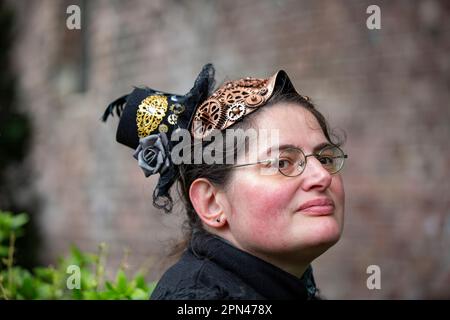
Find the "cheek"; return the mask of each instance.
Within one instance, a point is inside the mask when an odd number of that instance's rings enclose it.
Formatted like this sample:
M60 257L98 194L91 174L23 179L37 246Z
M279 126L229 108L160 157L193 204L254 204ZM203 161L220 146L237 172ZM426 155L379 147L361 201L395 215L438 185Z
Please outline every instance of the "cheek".
M286 213L295 190L290 191L285 184L283 188L279 185L272 183L255 182L253 183L248 183L237 186L235 195L236 199L233 204L234 219L242 227L252 234L253 237L262 236L266 236L273 231L277 231L284 224L288 223Z

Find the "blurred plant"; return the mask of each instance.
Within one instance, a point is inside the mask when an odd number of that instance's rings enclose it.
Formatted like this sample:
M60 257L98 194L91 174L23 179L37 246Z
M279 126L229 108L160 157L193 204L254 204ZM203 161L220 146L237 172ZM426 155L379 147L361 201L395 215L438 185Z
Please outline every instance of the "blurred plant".
M36 226L39 209L39 197L31 182L34 169L32 163L27 160L36 135L33 133L32 114L24 101L20 101L18 86L18 74L14 64L14 50L17 33L17 6L12 5L12 2L0 1L0 49L0 171L0 208L15 212L24 211L30 213L30 220L26 227L27 236L20 239L14 246L20 250L20 255L16 255L16 261L29 268L37 265L36 249L39 244L39 234Z
M137 300L148 299L156 283L146 283L144 275L141 271L129 280L125 273L125 262L119 268L113 281L103 281L104 276L106 257L106 246L103 242L99 246L99 251L95 254L83 252L73 245L69 254L66 258L60 258L56 266L34 268L32 272L14 264L15 239L23 235L23 227L28 221L28 216L23 213L15 215L9 212L0 211L0 299L74 299L78 300L87 299L103 300L120 299L133 299ZM69 289L70 266L76 266L80 270L79 288Z

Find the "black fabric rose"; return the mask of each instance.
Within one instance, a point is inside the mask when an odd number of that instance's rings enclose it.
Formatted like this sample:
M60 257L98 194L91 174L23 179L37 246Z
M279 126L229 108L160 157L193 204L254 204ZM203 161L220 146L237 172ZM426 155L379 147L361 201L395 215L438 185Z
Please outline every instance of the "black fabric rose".
M148 177L151 175L158 173L163 174L168 170L171 164L170 160L168 140L166 133L159 133L157 134L153 134L147 137L140 139L138 148L134 151L133 157L138 160L138 164L144 172L145 176Z

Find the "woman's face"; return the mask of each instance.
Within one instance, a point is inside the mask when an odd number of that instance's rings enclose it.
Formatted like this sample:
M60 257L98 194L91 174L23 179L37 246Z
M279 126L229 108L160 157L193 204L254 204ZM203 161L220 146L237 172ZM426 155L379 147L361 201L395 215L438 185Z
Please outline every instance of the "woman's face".
M308 157L306 167L300 176L287 177L278 173L271 175L261 174L261 165L250 166L235 168L225 193L228 200L226 210L229 229L229 240L242 249L261 257L274 257L281 259L311 261L337 242L343 229L344 207L344 190L342 178L339 173L330 175L315 157ZM284 103L279 104L260 110L255 120L259 129L277 129L279 133L279 145L290 144L302 149L305 154L311 154L317 145L328 142L318 122L310 112L300 106ZM328 212L329 207L312 208L313 213L298 208L307 202L318 198L331 200L334 204ZM271 140L264 144L259 144L257 150L249 150L258 154L258 161L272 157L263 155L271 146Z

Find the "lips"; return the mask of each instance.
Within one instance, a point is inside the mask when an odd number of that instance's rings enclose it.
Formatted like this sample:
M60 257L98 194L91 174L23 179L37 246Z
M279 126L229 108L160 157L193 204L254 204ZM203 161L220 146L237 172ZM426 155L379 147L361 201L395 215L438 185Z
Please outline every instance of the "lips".
M299 207L297 211L300 211L305 214L315 216L331 215L334 211L335 207L334 201L329 198L315 198L317 199L310 200L305 202Z

